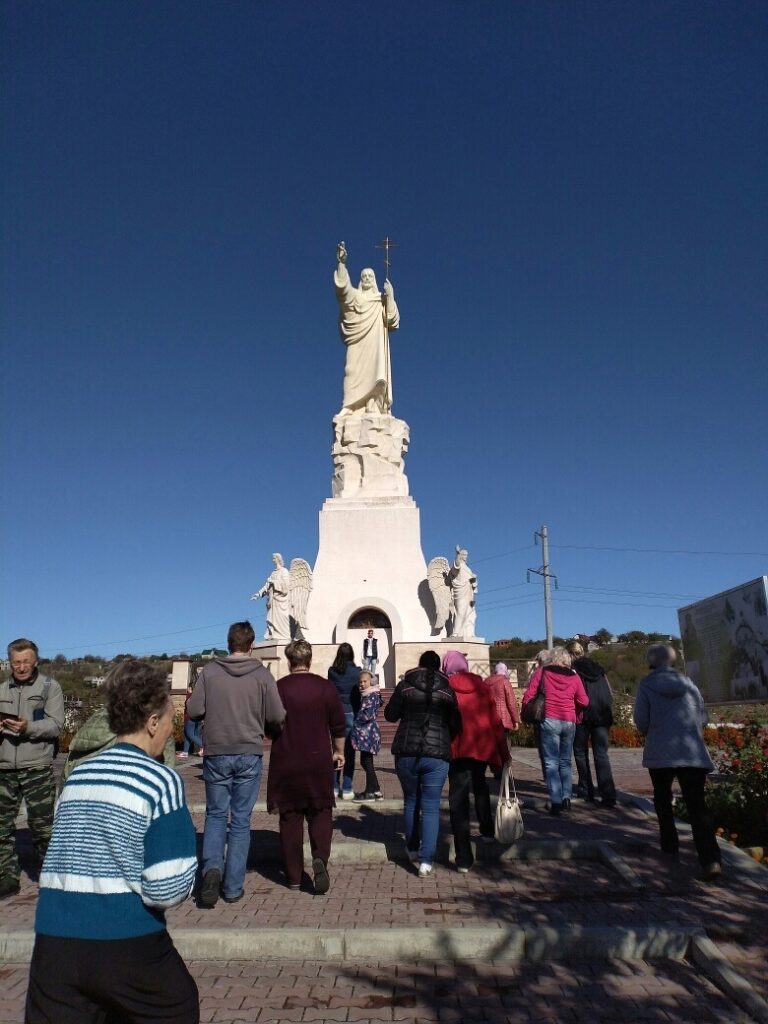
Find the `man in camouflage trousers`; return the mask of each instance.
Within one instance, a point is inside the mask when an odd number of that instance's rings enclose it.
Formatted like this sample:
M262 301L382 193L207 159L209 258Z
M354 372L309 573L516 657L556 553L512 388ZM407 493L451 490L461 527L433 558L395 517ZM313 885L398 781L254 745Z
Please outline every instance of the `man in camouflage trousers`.
M41 864L50 839L54 813L55 786L52 768L55 742L63 726L64 710L62 690L56 681L42 675L38 669L38 647L29 639L18 639L7 646L12 676L0 684L0 900L19 891L20 867L15 847L15 822L23 799L26 803L29 829Z

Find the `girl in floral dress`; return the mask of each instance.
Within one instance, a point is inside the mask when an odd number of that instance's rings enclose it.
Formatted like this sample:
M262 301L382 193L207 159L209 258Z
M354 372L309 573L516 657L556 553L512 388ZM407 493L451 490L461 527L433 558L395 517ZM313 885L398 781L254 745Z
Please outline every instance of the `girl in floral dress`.
M366 774L365 791L353 797L355 802L373 801L383 799L374 765L374 755L379 753L381 742L381 734L376 719L377 714L381 706L381 699L378 688L374 688L372 674L361 670L359 679L360 707L355 716L350 738L351 745L360 752L360 762Z

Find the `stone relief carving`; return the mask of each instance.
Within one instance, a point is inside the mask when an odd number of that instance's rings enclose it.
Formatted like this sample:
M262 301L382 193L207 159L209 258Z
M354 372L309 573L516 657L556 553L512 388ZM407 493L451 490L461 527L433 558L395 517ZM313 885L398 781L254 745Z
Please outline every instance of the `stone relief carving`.
M408 482L404 472L404 458L409 442L409 428L406 422L384 414L364 413L356 416L335 417L333 421L334 438L332 452L334 464L332 495L338 498L352 498L408 495Z

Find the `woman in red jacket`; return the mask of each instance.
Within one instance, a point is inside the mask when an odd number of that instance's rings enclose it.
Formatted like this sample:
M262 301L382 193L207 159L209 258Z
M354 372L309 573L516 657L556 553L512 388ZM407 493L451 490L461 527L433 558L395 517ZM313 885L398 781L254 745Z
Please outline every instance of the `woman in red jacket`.
M540 742L544 765L546 783L550 800L550 812L556 815L570 808L572 789L572 756L576 723L589 700L580 677L571 667L571 656L563 647L555 647L549 661L532 675L522 702L523 708L536 696L541 682L545 696L545 718L540 727Z
M486 772L488 765L498 770L510 757L503 726L491 692L479 675L469 672L466 656L457 651L449 651L444 658L443 669L456 695L462 722L461 730L452 741L449 774L449 803L451 827L453 832L457 871L467 873L475 862L470 838L469 793L473 791L482 842L493 842L494 828Z

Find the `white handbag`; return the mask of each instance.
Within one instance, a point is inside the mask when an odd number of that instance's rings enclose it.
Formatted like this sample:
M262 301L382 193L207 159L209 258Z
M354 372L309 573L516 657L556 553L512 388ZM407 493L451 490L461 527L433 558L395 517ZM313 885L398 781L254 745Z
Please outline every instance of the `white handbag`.
M515 842L523 835L524 827L521 805L516 795L514 780L511 771L511 762L507 762L503 768L495 820L495 838L501 844L509 845ZM512 791L510 795L510 782Z

